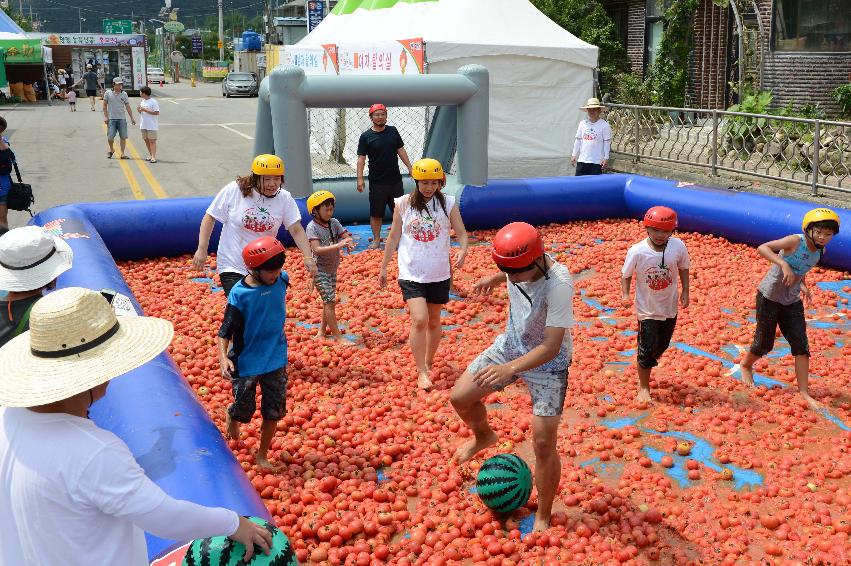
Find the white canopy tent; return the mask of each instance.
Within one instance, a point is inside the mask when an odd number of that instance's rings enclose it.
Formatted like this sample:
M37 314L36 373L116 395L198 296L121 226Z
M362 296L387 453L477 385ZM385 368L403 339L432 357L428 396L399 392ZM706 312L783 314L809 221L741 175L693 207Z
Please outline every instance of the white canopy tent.
M593 71L597 64L598 48L580 40L547 18L527 0L343 0L325 20L299 43L299 47L318 46L322 44L424 38L427 73L455 73L460 66L473 63L484 65L490 72L490 112L489 165L490 177L499 178L565 175L570 169L569 158L577 125L583 114L579 108L593 93Z

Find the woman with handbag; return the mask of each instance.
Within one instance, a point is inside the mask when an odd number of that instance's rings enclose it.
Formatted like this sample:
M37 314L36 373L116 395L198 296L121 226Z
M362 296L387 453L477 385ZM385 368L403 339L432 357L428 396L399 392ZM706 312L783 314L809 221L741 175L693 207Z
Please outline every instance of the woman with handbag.
M5 233L8 229L8 213L7 200L12 184L12 173L15 156L8 144L7 140L3 134L7 127L7 122L4 118L0 117L0 234Z

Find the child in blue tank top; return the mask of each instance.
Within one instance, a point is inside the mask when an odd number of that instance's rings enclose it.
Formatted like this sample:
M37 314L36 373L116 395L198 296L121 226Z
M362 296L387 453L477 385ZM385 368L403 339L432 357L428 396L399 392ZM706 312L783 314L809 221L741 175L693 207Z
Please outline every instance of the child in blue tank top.
M752 346L740 365L743 383L753 386L753 363L772 350L777 327L788 342L795 361L795 372L800 393L813 411L821 406L810 396L808 388L809 352L802 294L809 305L813 299L805 281L806 274L821 260L826 245L839 230L839 217L834 211L824 208L818 208L807 212L802 223L803 234L795 234L762 244L757 251L772 264L768 272L758 286L756 301L756 330Z

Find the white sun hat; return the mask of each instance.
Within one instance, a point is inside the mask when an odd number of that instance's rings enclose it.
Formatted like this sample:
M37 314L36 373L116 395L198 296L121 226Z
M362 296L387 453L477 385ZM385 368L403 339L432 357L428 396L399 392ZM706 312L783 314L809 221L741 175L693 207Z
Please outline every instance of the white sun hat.
M596 108L602 108L606 107L600 104L599 98L593 97L588 99L585 105L579 108L584 110Z
M14 338L0 349L0 405L10 407L34 407L62 400L87 391L132 370L153 359L169 345L173 336L173 327L169 321L151 317L116 317L112 308L100 293L79 287L70 287L53 292L36 302L30 314L30 330Z
M0 237L0 290L19 292L31 291L45 286L72 267L73 253L69 245L63 239L53 236L38 226L26 226L9 231Z

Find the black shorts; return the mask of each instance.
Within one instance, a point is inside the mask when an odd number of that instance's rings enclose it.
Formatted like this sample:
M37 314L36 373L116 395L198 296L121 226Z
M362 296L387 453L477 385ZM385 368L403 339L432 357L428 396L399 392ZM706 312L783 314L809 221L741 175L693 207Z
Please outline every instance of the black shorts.
M575 176L594 175L602 175L602 164L578 162L576 166L575 172Z
M793 356L802 355L810 356L806 329L803 302L799 300L788 306L765 298L761 292L757 292L756 303L756 330L750 352L755 355L760 357L765 355L773 349L778 324L782 334L789 344Z
M428 304L444 304L449 303L450 279L442 281L429 283L421 283L408 280L398 279L404 301L415 298L424 298Z
M97 90L95 89L86 89L86 93L87 97L92 97L96 96L97 92Z
M639 320L637 339L637 363L640 368L649 369L658 366L658 359L666 350L669 346L676 325L677 317L661 320L655 320L651 319Z
M286 366L263 375L244 377L239 377L236 367L231 379L234 401L228 408L228 414L232 420L243 423L249 423L256 409L256 387L259 382L261 391L261 415L264 420L273 421L279 421L286 413L286 395L287 383Z
M397 182L386 184L375 183L369 182L369 195L370 217L379 218L383 218L385 214L385 208L389 206L391 213L394 211L394 198L401 197L404 193L402 179Z
M226 296L227 297L231 289L241 280L246 276L239 273L231 272L220 273L219 277Z

